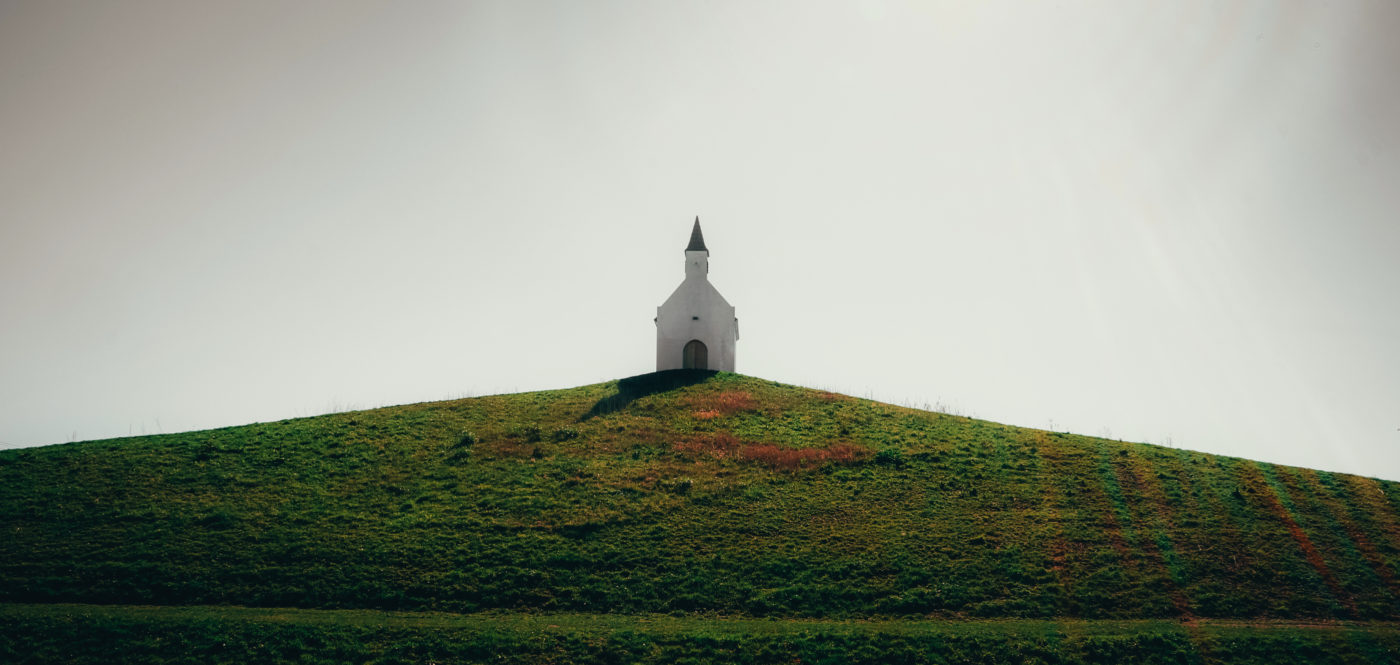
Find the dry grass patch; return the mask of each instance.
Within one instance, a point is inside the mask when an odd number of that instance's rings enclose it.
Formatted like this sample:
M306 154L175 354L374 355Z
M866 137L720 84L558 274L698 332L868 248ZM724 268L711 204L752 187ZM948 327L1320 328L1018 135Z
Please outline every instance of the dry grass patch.
M697 458L702 457L710 457L716 459L724 459L732 457L743 447L742 441L728 432L718 432L713 434L693 436L683 441L673 444L673 450L687 457Z
M748 461L757 462L778 470L791 471L814 469L827 463L844 464L852 464L867 459L872 454L868 448L845 442L831 445L826 448L785 448L770 444L764 444L745 446L739 450L740 457Z
M735 390L693 395L685 398L684 403L694 409L693 415L697 418L704 419L710 419L722 416L729 416L742 411L753 411L759 409L759 403L750 392L741 390Z

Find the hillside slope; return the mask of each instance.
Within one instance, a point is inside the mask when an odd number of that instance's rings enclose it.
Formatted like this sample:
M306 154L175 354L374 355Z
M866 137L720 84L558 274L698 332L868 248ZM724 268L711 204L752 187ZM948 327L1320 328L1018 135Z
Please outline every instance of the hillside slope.
M498 609L601 613L710 613L764 617L1267 618L1271 619L1400 621L1400 485L1392 482L1031 429L919 411L731 374L672 372L571 389L427 403L205 431L0 451L0 601L476 611Z

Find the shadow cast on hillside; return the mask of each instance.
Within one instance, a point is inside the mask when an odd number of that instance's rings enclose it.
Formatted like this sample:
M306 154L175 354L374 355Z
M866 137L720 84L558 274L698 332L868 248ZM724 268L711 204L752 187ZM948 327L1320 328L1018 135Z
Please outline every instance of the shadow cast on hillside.
M593 405L588 412L579 418L580 423L595 417L618 411L640 398L703 382L716 374L715 370L680 369L662 371L640 375L619 380L617 393L603 398Z

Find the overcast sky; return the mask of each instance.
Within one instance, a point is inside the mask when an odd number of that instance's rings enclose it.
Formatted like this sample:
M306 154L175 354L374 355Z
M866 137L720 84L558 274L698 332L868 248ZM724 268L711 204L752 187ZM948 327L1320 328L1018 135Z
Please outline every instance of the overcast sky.
M569 387L652 371L655 309L680 282L691 220L699 214L711 254L711 278L741 318L740 373L901 403L938 404L980 418L1400 480L1400 40L1399 2L783 2L40 2L0 3L0 447L223 426L466 395Z

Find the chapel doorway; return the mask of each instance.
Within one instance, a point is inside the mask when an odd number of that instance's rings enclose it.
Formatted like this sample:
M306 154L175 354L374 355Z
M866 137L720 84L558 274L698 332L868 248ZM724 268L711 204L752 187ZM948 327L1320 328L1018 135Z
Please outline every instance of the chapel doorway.
M703 342L696 340L692 340L684 346L682 367L685 369L708 369L707 358L707 349Z

